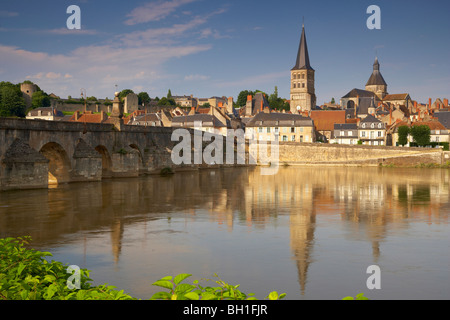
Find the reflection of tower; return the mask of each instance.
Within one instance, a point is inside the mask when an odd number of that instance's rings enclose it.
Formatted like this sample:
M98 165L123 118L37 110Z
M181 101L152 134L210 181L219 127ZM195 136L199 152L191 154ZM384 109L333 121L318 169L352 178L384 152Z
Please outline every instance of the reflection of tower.
M291 212L290 219L290 227L291 249L293 252L297 267L299 280L302 294L304 296L307 279L307 273L309 265L311 261L310 254L313 245L315 226L315 213L313 203L313 191L306 186L302 186L301 190L296 190L292 192L293 202L302 204L299 212Z
M117 264L118 263L121 251L121 243L123 235L124 229L121 220L117 220L113 222L113 225L111 229L111 234L112 248L114 259L115 264Z
M304 212L296 214L291 214L290 224L291 232L291 248L293 251L296 261L298 271L299 281L300 282L302 295L304 294L307 280L307 273L310 261L310 255L311 247L313 243L315 226L315 214L304 211Z

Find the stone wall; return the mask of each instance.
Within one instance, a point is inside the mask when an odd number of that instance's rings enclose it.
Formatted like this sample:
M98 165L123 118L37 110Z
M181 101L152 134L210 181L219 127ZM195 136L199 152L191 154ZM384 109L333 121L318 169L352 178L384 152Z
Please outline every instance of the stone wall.
M414 148L391 147L379 146L367 146L359 145L355 146L331 144L318 144L281 142L279 146L280 163L310 165L320 164L325 165L381 165L412 166L422 164L442 164L443 154L442 149Z

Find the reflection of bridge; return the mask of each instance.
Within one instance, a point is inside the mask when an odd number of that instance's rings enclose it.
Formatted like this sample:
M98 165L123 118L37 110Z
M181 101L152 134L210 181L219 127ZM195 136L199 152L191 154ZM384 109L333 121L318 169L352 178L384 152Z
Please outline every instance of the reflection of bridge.
M38 187L45 187L49 184L77 181L97 181L107 177L122 176L136 176L142 173L151 173L167 166L172 166L169 149L171 145L172 128L129 126L122 126L119 131L114 124L97 124L69 122L59 122L0 118L0 157L1 161L0 182L0 189L8 189Z

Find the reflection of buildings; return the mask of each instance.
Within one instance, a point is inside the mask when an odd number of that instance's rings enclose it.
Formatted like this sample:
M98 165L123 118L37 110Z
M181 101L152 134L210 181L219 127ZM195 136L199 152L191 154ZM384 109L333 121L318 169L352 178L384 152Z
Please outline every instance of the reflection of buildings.
M33 190L2 193L2 205L0 209L0 236L19 236L25 233L31 236L36 247L48 248L67 242L63 238L81 238L91 233L108 231L115 264L119 261L123 244L131 240L135 246L145 238L124 239L127 228L142 223L149 223L163 219L170 220L175 214L188 223L197 219L205 219L205 211L209 220L225 226L224 230L232 231L238 224L259 229L285 221L289 223L289 246L298 271L298 279L302 292L306 292L308 272L313 266L313 250L317 235L316 220L337 217L346 222L346 237L365 241L372 244L372 256L375 263L382 253L382 243L387 234L402 228L408 228L409 218L420 219L434 223L442 221L450 211L450 174L449 170L433 169L330 167L280 167L277 176L262 176L257 168L244 167L182 172L169 177L149 177L103 181L99 183L73 184L50 190ZM90 249L87 243L87 254Z

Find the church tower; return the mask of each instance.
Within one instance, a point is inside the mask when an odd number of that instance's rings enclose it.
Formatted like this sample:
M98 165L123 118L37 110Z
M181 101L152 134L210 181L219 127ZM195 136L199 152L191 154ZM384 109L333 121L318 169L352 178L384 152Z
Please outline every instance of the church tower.
M372 92L376 94L379 99L382 100L387 94L387 85L379 70L380 70L380 65L378 61L377 56L373 65L373 71L371 76L366 84L365 89Z
M295 66L291 70L290 106L290 111L295 114L301 111L309 111L315 108L316 104L315 88L314 84L315 80L314 81L315 70L311 67L309 59L304 25L303 24L299 47Z

